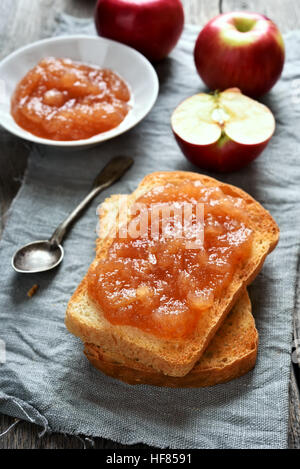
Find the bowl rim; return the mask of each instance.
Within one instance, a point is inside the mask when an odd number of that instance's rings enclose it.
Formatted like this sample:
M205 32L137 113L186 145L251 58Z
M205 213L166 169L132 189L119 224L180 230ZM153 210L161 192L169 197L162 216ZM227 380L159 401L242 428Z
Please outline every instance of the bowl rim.
M74 34L72 35L64 35L46 38L31 43L17 49L0 61L0 73L3 66L17 56L44 43L64 42L81 39L86 39L94 41L104 41L125 49L138 56L144 65L149 71L153 81L152 98L147 107L138 119L134 120L125 128L118 132L117 130L126 120L130 113L125 118L117 127L105 132L97 134L87 139L65 141L53 140L39 137L23 129L15 122L17 127L14 131L0 119L0 125L10 133L25 140L44 145L59 147L81 147L93 145L112 139L130 130L143 120L153 107L157 99L159 91L159 82L157 74L153 66L145 56L133 48L127 45L114 40L98 36L93 36L86 34Z

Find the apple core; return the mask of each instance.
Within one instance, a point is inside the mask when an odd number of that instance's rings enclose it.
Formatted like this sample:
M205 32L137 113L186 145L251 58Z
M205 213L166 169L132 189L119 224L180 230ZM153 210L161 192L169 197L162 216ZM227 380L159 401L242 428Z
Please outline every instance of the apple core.
M229 120L230 118L229 114L221 107L220 108L219 106L215 108L212 113L212 120L222 126L223 126L225 122Z

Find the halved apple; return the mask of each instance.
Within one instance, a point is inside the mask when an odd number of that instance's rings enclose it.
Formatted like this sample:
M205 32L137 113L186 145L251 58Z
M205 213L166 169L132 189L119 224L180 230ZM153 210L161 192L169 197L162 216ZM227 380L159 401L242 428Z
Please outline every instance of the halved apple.
M193 163L202 168L222 172L227 172L237 170L245 166L259 155L267 145L275 130L275 120L271 111L264 105L244 95L236 88L232 88L220 93L208 94L202 93L192 96L181 103L174 111L171 118L172 129L178 144L186 157Z

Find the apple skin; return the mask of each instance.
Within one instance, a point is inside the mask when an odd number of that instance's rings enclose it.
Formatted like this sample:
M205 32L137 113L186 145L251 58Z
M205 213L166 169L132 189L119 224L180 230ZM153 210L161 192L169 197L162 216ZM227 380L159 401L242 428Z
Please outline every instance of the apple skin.
M218 142L208 145L199 146L191 143L184 140L173 131L173 133L178 144L183 153L189 161L200 168L221 173L224 173L236 171L247 165L256 158L257 158L267 145L271 138L261 143L257 144L247 145L235 142L229 139L225 139L223 143Z
M285 55L283 39L276 25L265 16L253 13L243 12L235 12L219 15L208 22L199 34L194 49L194 59L198 73L208 88L222 90L232 87L237 87L245 94L252 97L258 97L268 92L274 85L280 76L283 68ZM240 32L233 25L237 22L249 22L256 21L256 26L248 32Z
M175 46L182 32L184 23L184 14L183 7L180 0L98 0L95 11L95 24L99 35L128 45L134 48L143 54L152 62L161 60L168 55Z

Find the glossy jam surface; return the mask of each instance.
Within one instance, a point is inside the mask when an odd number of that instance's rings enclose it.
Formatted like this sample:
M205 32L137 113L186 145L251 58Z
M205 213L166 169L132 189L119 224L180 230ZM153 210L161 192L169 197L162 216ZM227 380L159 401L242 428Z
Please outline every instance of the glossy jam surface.
M68 59L45 58L37 66L28 72L18 85L12 98L11 107L11 113L17 124L31 133L40 137L55 140L65 141L85 139L117 127L124 119L129 111L130 92L128 86L117 74L110 70L95 68L74 62Z
M105 259L98 262L97 266L88 273L88 294L102 309L106 318L113 324L135 326L156 336L168 339L186 338L193 333L200 316L213 305L214 298L219 297L230 282L236 270L245 264L251 253L253 233L246 223L246 204L243 199L224 194L219 187L208 188L196 182L182 182L180 186L171 184L154 189L138 199L149 220L153 219L154 210L157 205L174 203L178 209L188 203L195 207L200 203L204 209L203 216L204 236L202 246L196 242L195 246L187 244L187 236L191 242L198 234L191 229L199 222L194 209L188 223L173 211L166 215L160 212L159 229L153 235L153 226L150 222L142 228L135 212L127 226L138 226L141 232L139 236L123 238L120 233L115 236ZM186 232L185 236L179 235Z

